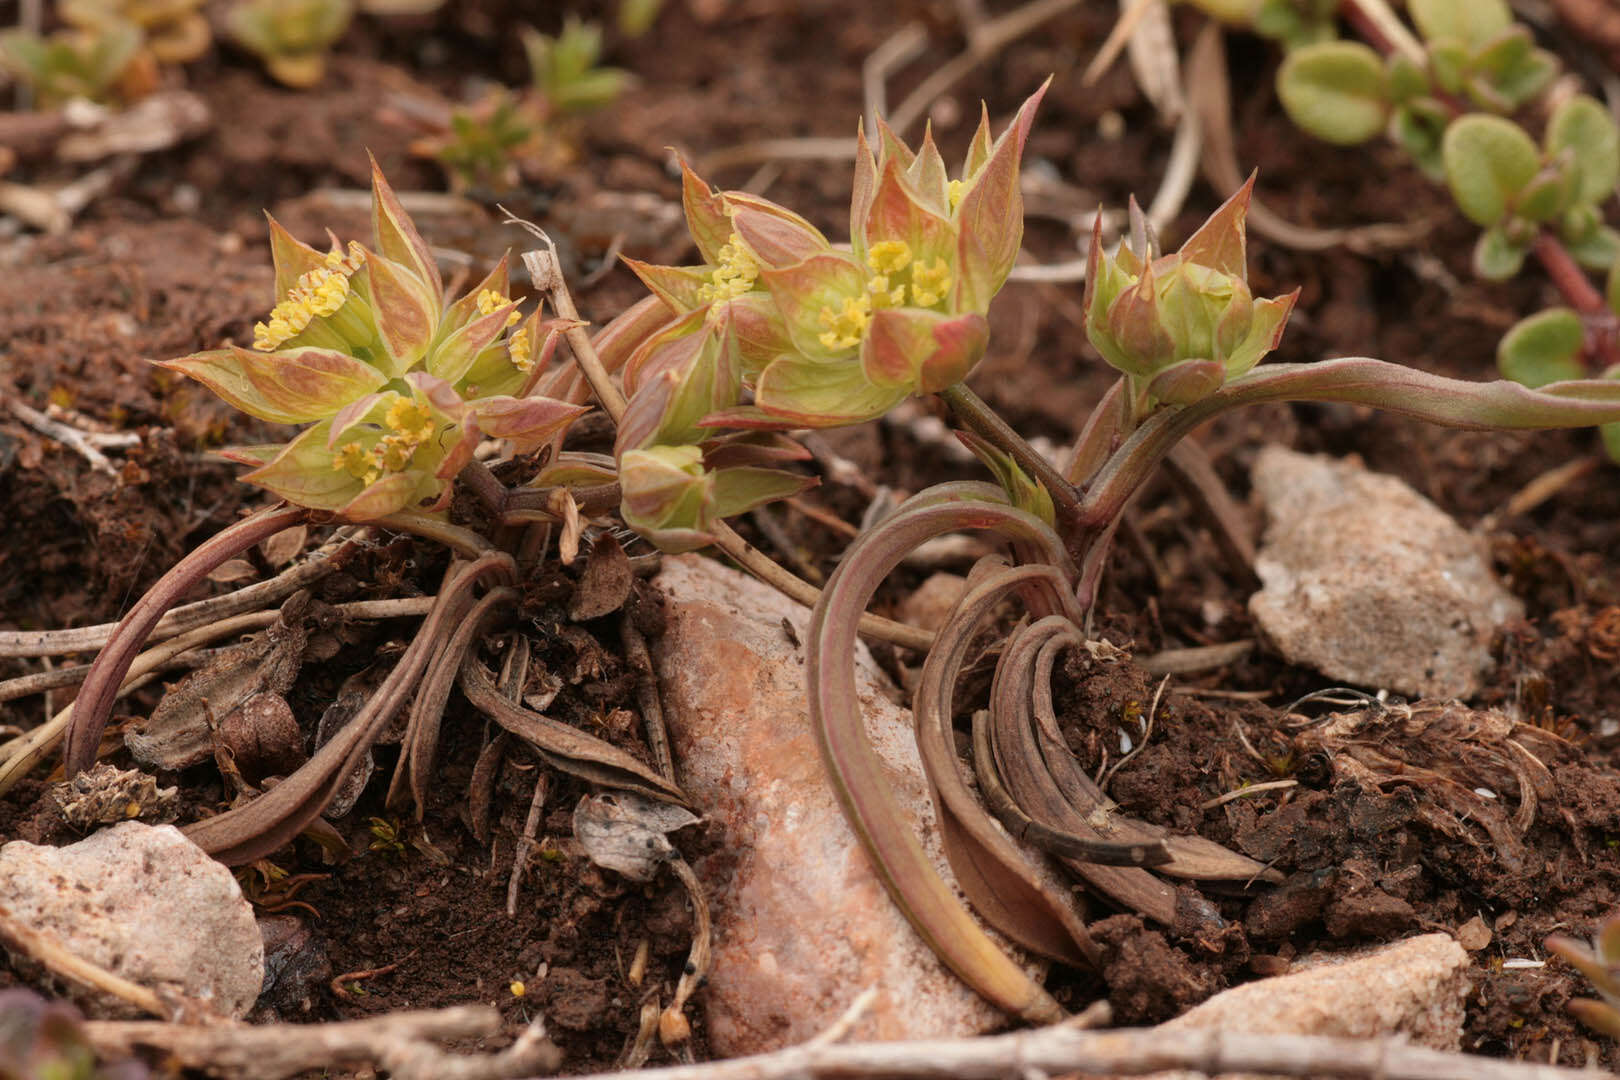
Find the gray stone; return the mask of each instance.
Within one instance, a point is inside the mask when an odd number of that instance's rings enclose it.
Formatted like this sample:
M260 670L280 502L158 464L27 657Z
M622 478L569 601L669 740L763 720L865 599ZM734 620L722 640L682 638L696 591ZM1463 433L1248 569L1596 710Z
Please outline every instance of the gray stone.
M726 1057L777 1049L816 1036L834 1022L864 989L875 986L879 996L851 1034L854 1039L895 1039L970 1035L1001 1027L1006 1019L946 969L894 905L838 806L808 722L803 648L783 627L786 619L800 642L806 637L809 611L771 589L705 558L667 558L657 581L667 598L668 627L653 651L679 777L696 808L724 829L717 853L698 865L714 909L716 951L704 1002L712 1051ZM889 699L892 690L862 645L858 661L858 684L869 731L899 799L915 816L924 845L949 881L913 736L910 712Z
M227 1017L242 1018L253 1005L264 977L264 943L251 909L229 869L206 855L174 827L125 822L98 832L74 844L59 848L14 841L0 848L0 893L11 916L75 955L156 992L200 1000ZM99 996L81 1001L91 1015L105 1017L138 1015L120 1000Z
M1349 684L1424 697L1466 697L1477 691L1492 665L1490 639L1504 623L1522 614L1522 606L1491 574L1481 542L1396 477L1370 473L1358 465L1269 446L1260 453L1253 472L1254 487L1267 511L1267 527L1256 568L1264 587L1249 602L1258 626L1285 657Z

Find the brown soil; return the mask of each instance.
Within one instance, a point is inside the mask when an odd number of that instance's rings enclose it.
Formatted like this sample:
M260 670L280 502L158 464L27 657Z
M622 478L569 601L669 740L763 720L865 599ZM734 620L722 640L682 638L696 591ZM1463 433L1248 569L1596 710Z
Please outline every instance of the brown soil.
M1243 498L1249 462L1267 440L1361 459L1408 481L1469 527L1488 520L1498 571L1525 603L1528 615L1497 644L1502 665L1477 704L1513 707L1571 742L1556 766L1557 806L1544 806L1514 859L1473 833L1442 834L1420 784L1359 784L1286 722L1283 707L1324 682L1262 650L1219 671L1177 679L1162 701L1151 743L1111 781L1126 812L1226 843L1285 872L1286 883L1255 898L1217 897L1229 928L1216 938L1177 937L1120 914L1093 928L1109 959L1102 974L1058 974L1056 988L1077 1005L1106 992L1123 1022L1156 1021L1299 954L1460 927L1478 915L1492 931L1468 1014L1467 1050L1583 1063L1591 1045L1562 1007L1585 989L1565 969L1504 970L1505 958L1540 957L1549 931L1584 932L1617 902L1620 766L1612 705L1620 675L1620 492L1612 465L1595 469L1528 516L1493 517L1511 494L1546 470L1597 448L1591 434L1458 434L1345 406L1273 406L1222 422L1200 435L1230 487ZM188 73L216 116L209 135L148 159L61 237L17 236L0 244L0 398L68 409L88 429L139 432L140 446L112 453L112 474L0 412L0 626L45 629L110 620L186 550L261 502L210 449L280 436L148 363L249 335L272 290L261 208L307 238L362 235L366 213L317 189L364 187L369 146L399 189L443 190L437 169L405 155L412 130L391 94L458 95L469 71L519 81L522 55L500 0L457 0L407 28L357 27L319 94L274 89L240 54L226 53ZM585 785L551 772L534 865L508 918L505 886L538 775L529 755L509 752L495 774L488 842L474 836L467 793L490 733L468 707L453 704L424 821L388 819L377 783L338 827L354 854L334 864L302 842L272 860L281 871L318 877L262 899L292 917L263 1015L314 1020L478 1000L497 1002L513 1024L540 1011L577 1072L609 1068L634 1035L644 994L670 994L692 930L681 889L666 877L644 888L594 867L573 842L570 815ZM617 237L625 254L658 262L683 258L667 145L695 158L756 138L845 134L862 107L860 61L910 17L923 20L935 45L889 89L891 102L959 46L949 5L710 3L673 3L645 39L614 42L610 58L641 80L620 105L591 118L573 163L508 198L558 236L574 279L593 272ZM1391 146L1333 151L1291 130L1270 93L1272 56L1258 41L1232 41L1241 160L1261 169L1261 198L1299 224L1431 221L1421 252L1302 254L1251 238L1255 292L1304 291L1279 361L1363 354L1463 377L1487 378L1502 329L1550 299L1535 271L1508 285L1480 285L1467 271L1473 231ZM1152 195L1171 143L1122 67L1085 90L1078 72L1108 29L1115 5L1093 4L1067 14L970 75L933 114L948 159L961 155L979 97L1001 118L1049 71L1059 73L1027 151L1080 189L1073 211ZM1154 484L1134 508L1143 542L1119 545L1103 587L1101 632L1138 653L1252 637L1244 590L1215 555L1206 525L1171 487ZM996 347L972 382L1026 434L1070 439L1110 377L1082 339L1078 286L1008 286L992 315ZM548 638L543 663L572 676L554 711L643 755L637 724L611 719L632 700L611 619L572 638ZM1071 668L1059 689L1071 743L1090 768L1116 747L1122 717L1153 700L1153 681L1132 664ZM828 434L830 444L896 491L973 473L899 422ZM443 563L429 546L402 540L372 552L323 585L327 599L400 595L430 587ZM841 235L849 182L843 165L782 163L768 193ZM477 200L456 213L418 217L431 242L470 254L472 275L514 239ZM289 703L310 729L342 680L389 641L386 626L344 654L307 667ZM40 775L0 801L0 839L71 840ZM780 554L829 572L843 541L823 525L780 507L770 515L791 545ZM619 268L577 296L587 318L606 320L640 294ZM176 775L192 817L225 799L218 771L206 765ZM530 590L530 611L565 606L577 573L552 566ZM1032 221L1026 246L1051 262L1070 257L1074 238L1051 221ZM865 496L829 482L810 498L857 523ZM1243 782L1296 778L1298 787L1197 809ZM37 698L0 704L0 725L32 726L42 709ZM1218 201L1200 184L1176 225L1184 236ZM650 943L648 981L628 984L629 951ZM1097 132L1105 113L1123 116L1126 134L1111 143ZM1260 701L1194 696L1200 690L1263 692ZM123 710L144 716L159 695L146 690ZM728 187L750 179L741 166L710 177ZM69 176L25 162L30 182ZM4 660L0 678L39 669ZM706 1052L698 1007L694 1052ZM0 988L17 977L0 959Z

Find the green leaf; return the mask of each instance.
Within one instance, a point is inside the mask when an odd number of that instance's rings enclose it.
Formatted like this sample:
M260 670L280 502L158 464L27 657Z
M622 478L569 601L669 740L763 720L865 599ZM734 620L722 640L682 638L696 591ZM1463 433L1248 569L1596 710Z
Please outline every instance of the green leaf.
M1578 314L1573 309L1558 307L1545 310L1523 319L1507 332L1499 344L1497 354L1498 368L1504 376L1533 389L1555 382L1582 378L1586 373L1580 357L1584 339L1584 327Z
M1519 126L1508 120L1490 115L1470 114L1453 121L1442 140L1442 155L1448 184L1459 207L1465 215L1478 224L1489 227L1500 222L1514 199L1538 172L1541 156L1535 144Z
M1560 65L1552 54L1535 46L1527 28L1515 27L1479 51L1473 59L1474 78L1470 79L1469 90L1485 107L1501 112L1510 112L1539 95L1556 76Z
M1514 201L1513 210L1515 216L1531 222L1545 223L1562 216L1569 205L1576 186L1577 177L1571 156L1564 155L1549 162L1520 192Z
M1577 180L1575 198L1577 202L1597 204L1607 199L1620 181L1620 130L1607 108L1591 96L1578 95L1563 103L1549 120L1545 135L1545 144L1549 155L1568 150L1573 156Z
M1458 39L1476 47L1513 26L1512 14L1505 0L1409 0L1409 11L1424 40Z
M1371 139L1384 128L1391 106L1386 70L1377 52L1365 45L1352 42L1331 42L1303 47L1289 54L1278 73L1277 90L1286 111L1295 124L1316 137L1341 145L1351 145Z
M1418 167L1433 181L1444 181L1445 174L1440 145L1450 117L1443 105L1434 99L1424 97L1412 100L1396 110L1391 125L1390 134L1413 158Z
M1429 73L1425 68L1403 53L1395 52L1389 57L1386 63L1391 100L1398 103L1404 103L1416 97L1427 95L1431 89Z
M1432 42L1429 47L1429 66L1440 89L1449 94L1460 94L1464 88L1465 77L1471 66L1472 57L1465 43L1454 38Z
M1518 274L1528 252L1528 245L1515 243L1500 227L1493 227L1483 232L1475 246L1472 260L1474 272L1481 278L1491 281L1504 281Z
M1587 269L1606 270L1615 265L1620 255L1620 232L1606 226L1600 226L1576 241L1566 241L1566 247L1574 258Z

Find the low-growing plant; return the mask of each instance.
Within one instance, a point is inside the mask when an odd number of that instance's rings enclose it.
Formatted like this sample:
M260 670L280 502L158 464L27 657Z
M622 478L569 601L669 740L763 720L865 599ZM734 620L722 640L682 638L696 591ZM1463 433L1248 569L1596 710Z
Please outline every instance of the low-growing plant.
M325 75L327 51L347 29L354 13L353 0L242 0L227 11L226 30L235 42L259 57L272 77L287 86L302 89L317 85Z
M188 63L201 57L212 45L212 34L206 17L202 11L203 0L64 0L58 7L59 16L68 24L87 31L95 31L110 25L125 23L138 27L142 34L144 48L158 64L173 65Z
M95 28L62 30L43 37L28 31L10 30L0 33L0 64L18 81L29 88L38 107L53 108L78 98L105 104L126 97L121 84L141 50L142 34L137 26L121 21L107 23Z
M940 833L960 886L986 921L1035 953L1078 965L1098 959L1071 890L1050 888L1015 837L1049 851L1114 902L1164 924L1215 924L1214 910L1163 879L1270 881L1276 873L1217 845L1129 820L1093 784L1056 731L1052 671L1065 651L1110 652L1084 634L1113 535L1132 496L1196 427L1242 405L1295 400L1351 402L1462 428L1538 428L1620 422L1620 380L1472 384L1360 357L1299 364L1261 364L1280 339L1295 296L1255 297L1246 277L1246 185L1173 253L1165 253L1133 203L1129 242L1112 254L1094 234L1083 306L1087 337L1119 375L1061 466L1051 465L964 384L990 344L988 310L1018 257L1023 229L1019 160L1044 89L995 137L985 114L954 178L929 135L913 150L880 122L874 147L859 134L848 242L834 242L799 214L754 194L716 190L684 168L681 197L700 263L680 267L629 263L653 293L590 337L578 320L552 254L531 251L523 260L556 317L519 319L502 265L460 299L447 301L431 255L380 174L375 179L372 247L314 251L271 224L278 304L253 343L169 362L260 418L311 425L285 446L254 450L248 480L288 500L226 529L178 564L134 606L92 666L66 729L68 773L93 763L115 694L146 635L179 594L221 563L291 524L331 517L438 539L457 553L421 630L357 715L303 767L249 803L187 827L194 841L229 862L259 859L315 820L397 709L412 701L400 772L420 804L443 707L455 685L480 710L589 781L680 802L674 781L596 739L526 709L481 662L478 643L517 603L517 526L544 521L576 541L585 522L622 521L667 552L715 544L773 582L816 601L807 642L810 717L836 795L896 901L925 939L962 978L999 1007L1034 1021L1058 1017L1059 1004L992 940L930 863L890 790L862 722L853 664L858 632L929 647L914 697L918 746L939 810ZM854 540L820 596L738 540L726 518L802 490L815 480L793 467L806 456L790 432L870 421L916 395L939 395L995 479L929 487ZM932 637L862 614L877 586L907 553L932 536L959 530L986 530L1007 542L1007 556L984 560L949 619ZM972 720L977 796L961 776L954 735L957 675L1002 600L1017 594L1029 615L1004 641L987 705ZM559 450L586 387L618 426L613 458ZM532 483L508 489L476 457L486 437L549 455ZM459 487L482 512L452 523L445 506ZM567 340L575 365L544 364L558 337ZM624 558L599 539L600 559Z
M524 180L557 174L576 159L580 117L614 102L634 80L628 72L599 65L602 47L601 27L569 17L555 38L526 27L521 34L530 69L530 86L515 90L496 85L472 104L452 109L446 127L415 142L412 151L438 160L451 177L452 187L501 193L517 188Z
M1620 233L1606 224L1603 211L1620 181L1620 129L1606 106L1586 94L1573 94L1553 104L1539 140L1514 117L1548 90L1560 68L1555 57L1535 45L1530 29L1516 22L1505 0L1414 0L1406 7L1418 34L1387 18L1376 18L1357 0L1192 0L1213 15L1282 41L1288 52L1277 74L1277 93L1290 118L1307 133L1339 145L1357 145L1384 134L1406 149L1422 172L1446 184L1460 211L1483 230L1474 249L1473 269L1489 281L1514 277L1532 252L1542 263L1569 305L1529 316L1504 337L1498 354L1500 370L1509 377L1533 386L1587 372L1620 374L1614 311L1580 269L1610 270L1620 252ZM1338 40L1335 16L1342 14L1368 41ZM1620 429L1604 430L1610 456L1620 461Z

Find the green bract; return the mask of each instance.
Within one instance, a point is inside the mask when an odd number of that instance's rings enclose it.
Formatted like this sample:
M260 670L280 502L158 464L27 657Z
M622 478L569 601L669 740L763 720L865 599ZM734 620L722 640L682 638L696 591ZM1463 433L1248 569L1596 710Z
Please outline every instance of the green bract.
M521 453L532 451L558 434L586 408L528 394L553 346L561 325L522 319L510 298L505 258L474 290L447 304L433 256L373 162L373 249L352 243L324 254L298 241L270 219L278 301L266 322L257 323L252 349L233 346L166 361L161 365L196 378L240 410L274 423L313 424L286 446L263 447L240 455L258 468L243 478L297 504L365 521L425 504L438 510L449 497L449 479L468 461L482 437L509 438Z
M1114 258L1104 252L1099 223L1093 235L1084 299L1087 336L1109 364L1127 375L1152 400L1185 405L1211 394L1227 380L1249 371L1277 344L1299 291L1272 299L1255 299L1247 285L1245 219L1253 188L1252 177L1173 254L1140 253L1123 244Z
M118 20L90 30L61 31L46 37L18 29L0 33L0 66L21 82L31 87L40 106L58 106L77 97L104 103L116 96L115 86L141 48L142 36L138 26Z
M836 246L799 214L745 192L717 192L683 165L683 207L702 264L675 268L626 260L668 311L664 325L640 333L622 371L629 404L617 438L626 517L652 524L648 534L662 546L692 546L721 517L799 489L802 479L755 462L731 478L712 455L667 452L712 442L725 428L762 430L845 425L876 418L913 394L940 391L962 380L982 357L988 342L987 308L1012 268L1022 237L1022 203L1017 181L1020 155L1044 87L1025 103L1010 127L994 140L983 116L958 179L951 179L930 134L914 153L880 121L876 154L859 133L849 246Z
M1579 315L1571 309L1559 307L1545 310L1520 321L1500 341L1497 355L1498 365L1503 375L1529 387L1536 388L1555 382L1585 377L1585 370L1580 358L1584 337L1584 329Z

